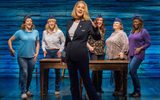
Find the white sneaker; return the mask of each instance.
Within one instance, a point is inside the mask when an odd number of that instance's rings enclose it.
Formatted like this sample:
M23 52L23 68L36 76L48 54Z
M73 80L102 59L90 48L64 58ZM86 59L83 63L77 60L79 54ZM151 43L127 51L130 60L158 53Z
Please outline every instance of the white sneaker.
M28 97L32 97L34 95L29 91L27 91L26 94Z
M55 91L55 95L60 95L60 91Z
M27 97L26 93L23 93L21 96L22 100L28 99L27 98Z

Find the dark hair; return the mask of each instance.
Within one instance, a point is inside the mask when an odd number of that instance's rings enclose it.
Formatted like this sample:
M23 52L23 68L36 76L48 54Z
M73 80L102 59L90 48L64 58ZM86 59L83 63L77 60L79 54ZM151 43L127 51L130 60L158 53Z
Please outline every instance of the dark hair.
M25 30L25 22L28 18L32 19L30 15L25 15L23 19L23 24L22 22L21 29L24 30ZM35 27L35 26L32 21L32 29L36 28Z
M104 20L101 14L97 15L97 16L95 20L96 20L96 24L97 22L97 18L102 18L103 20L102 27L101 25L100 29L104 35L106 30L105 27Z
M133 23L135 19L136 20L139 20L140 21L139 28L137 29L135 29L133 25L132 23L132 25L132 32L131 30L132 34L137 30L138 30L139 33L143 28L143 19L139 16L134 16L132 20L132 22Z

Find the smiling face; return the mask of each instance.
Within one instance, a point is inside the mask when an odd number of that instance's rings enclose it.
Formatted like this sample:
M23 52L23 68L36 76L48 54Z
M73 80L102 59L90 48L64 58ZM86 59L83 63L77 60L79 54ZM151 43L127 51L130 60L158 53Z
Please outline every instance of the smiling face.
M141 21L137 19L134 19L133 22L133 26L137 31L139 29L141 25Z
M103 18L99 17L100 18L96 18L96 21L98 28L102 27L103 23Z
M75 9L75 12L78 18L81 18L84 14L85 9L85 5L84 4L80 2L81 3L78 3Z
M120 22L116 22L116 20L113 24L113 29L116 30L121 30L122 26Z
M47 23L50 29L54 29L55 25L56 25L56 21L53 19L49 19Z
M33 23L31 18L28 18L26 19L24 25L25 23L25 28L29 30L32 30Z

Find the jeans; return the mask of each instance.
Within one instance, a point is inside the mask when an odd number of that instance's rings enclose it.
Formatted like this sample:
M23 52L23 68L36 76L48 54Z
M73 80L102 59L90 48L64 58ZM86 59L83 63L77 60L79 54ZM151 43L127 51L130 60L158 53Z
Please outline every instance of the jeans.
M55 75L56 73L55 82L55 90L58 91L60 90L60 84L59 86L60 82L60 69L55 69ZM57 55L58 50L47 50L47 53L46 58L58 58Z
M140 82L137 74L137 70L139 67L142 61L142 60L134 56L135 57L131 57L130 64L129 65L130 69L129 73L130 73L133 84L134 88L134 92L140 92Z
M29 87L31 82L33 69L34 69L35 63L33 59L34 58L28 58L18 57L18 62L20 70L19 73L19 82L21 90L21 92L22 94L27 92L28 90L29 92Z

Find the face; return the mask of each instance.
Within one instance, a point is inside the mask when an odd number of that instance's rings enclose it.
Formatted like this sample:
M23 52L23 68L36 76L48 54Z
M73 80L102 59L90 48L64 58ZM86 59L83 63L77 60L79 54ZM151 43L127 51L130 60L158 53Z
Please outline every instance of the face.
M123 28L122 27L121 23L119 22L114 22L113 24L113 28L114 30L119 29Z
M56 24L56 23L54 20L50 20L48 23L50 29L54 29L54 28Z
M103 18L97 18L96 21L98 27L100 28L102 26L103 22Z
M135 29L139 29L140 23L141 23L138 19L134 19L133 22L133 26Z
M25 28L29 29L30 31L32 28L32 24L33 26L32 19L31 18L27 18L25 21Z
M78 18L79 16L79 18L82 17L84 15L85 5L82 3L78 3L75 9L75 12Z

